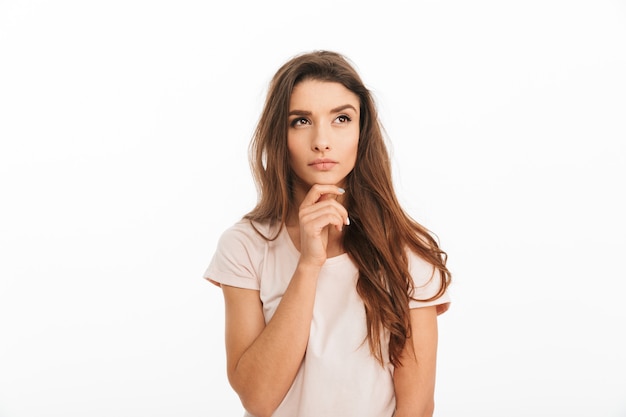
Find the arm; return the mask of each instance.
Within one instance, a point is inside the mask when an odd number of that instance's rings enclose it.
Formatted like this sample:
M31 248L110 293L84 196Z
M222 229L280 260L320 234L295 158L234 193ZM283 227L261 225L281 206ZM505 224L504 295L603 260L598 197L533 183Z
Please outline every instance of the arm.
M396 411L393 417L432 417L434 410L434 396L436 369L436 358L438 338L437 323L437 313L436 306L411 309L410 313L412 337L408 339L401 357L402 366L396 368L394 372L394 382L396 398Z
M225 300L227 368L228 377L232 387L238 394L245 409L257 417L269 416L277 408L292 384L303 358L306 349L312 315L317 275L318 271L298 267L272 319L266 327L258 291L222 286Z
M259 417L270 416L280 404L293 382L305 354L310 330L318 275L325 261L329 229L332 224L340 232L347 217L346 209L333 199L324 198L324 194L341 194L339 187L315 185L304 198L299 213L301 255L296 269L272 319L265 325L262 306L258 291L222 286L225 299L227 367L228 376L232 387L238 394L245 409Z

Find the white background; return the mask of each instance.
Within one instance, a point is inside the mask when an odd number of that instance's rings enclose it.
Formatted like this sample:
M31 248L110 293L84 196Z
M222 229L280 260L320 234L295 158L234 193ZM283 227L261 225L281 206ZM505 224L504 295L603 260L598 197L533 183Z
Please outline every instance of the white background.
M624 292L626 140L626 2L602 0L314 2L261 1L235 2L119 0L101 1L0 1L0 417L62 416L240 416L241 408L225 377L222 292L201 278L222 231L253 207L256 197L247 162L247 148L271 76L282 63L299 52L325 48L343 52L353 61L376 98L391 144L397 193L408 212L438 235L454 274L453 307L440 320L441 333L436 416L514 416L626 417L626 357Z

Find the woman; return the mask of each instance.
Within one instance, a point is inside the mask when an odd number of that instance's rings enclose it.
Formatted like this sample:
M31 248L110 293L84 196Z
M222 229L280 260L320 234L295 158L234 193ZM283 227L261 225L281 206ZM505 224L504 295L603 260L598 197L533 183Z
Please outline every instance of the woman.
M390 163L372 96L345 57L333 52L319 51L296 56L279 69L271 83L264 109L251 144L251 163L260 195L257 206L223 234L205 277L222 288L225 302L227 367L228 378L250 417L368 416L377 417L429 416L433 415L437 341L437 315L448 309L450 274L445 265L446 256L428 230L410 218L401 208L393 190Z

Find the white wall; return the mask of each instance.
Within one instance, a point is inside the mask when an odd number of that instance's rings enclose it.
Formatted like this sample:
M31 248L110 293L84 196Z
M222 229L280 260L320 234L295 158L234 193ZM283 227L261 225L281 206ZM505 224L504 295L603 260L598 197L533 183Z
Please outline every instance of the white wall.
M626 3L618 1L526 1L308 2L106 1L0 1L0 417L62 416L238 416L242 411L224 376L223 307L220 291L201 279L221 232L251 208L256 198L247 163L247 146L271 75L291 55L316 48L341 51L354 61L379 103L382 119L391 139L398 192L409 213L438 234L454 274L453 308L442 317L436 416L514 417L519 416L626 416L626 369L623 290L626 231L624 194L626 168Z

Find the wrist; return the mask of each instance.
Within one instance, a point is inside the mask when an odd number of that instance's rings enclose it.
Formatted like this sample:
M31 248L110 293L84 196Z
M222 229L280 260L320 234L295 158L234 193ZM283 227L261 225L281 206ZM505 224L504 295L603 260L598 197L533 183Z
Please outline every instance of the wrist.
M317 277L323 265L323 261L321 264L317 261L305 260L301 258L298 263L296 268L296 272L305 276L313 276Z

